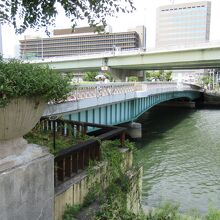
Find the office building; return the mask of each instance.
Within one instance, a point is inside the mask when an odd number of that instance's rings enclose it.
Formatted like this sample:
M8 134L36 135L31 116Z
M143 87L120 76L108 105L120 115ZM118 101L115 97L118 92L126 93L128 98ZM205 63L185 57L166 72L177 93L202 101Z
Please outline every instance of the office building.
M157 10L156 35L156 47L165 47L175 45L186 45L205 42L209 41L210 28L211 6L211 2L205 1L196 2L181 4L175 4L164 6L159 7Z
M136 26L135 28L131 28L127 30L130 31L134 31L138 33L139 39L139 46L137 47L144 49L146 49L146 27L142 25L140 26Z
M43 58L50 57L63 56L67 56L81 54L95 53L111 51L120 50L128 50L137 48L142 47L143 37L145 39L146 31L141 36L139 36L141 29L137 32L136 30L124 32L116 33L112 33L111 28L102 33L97 33L95 29L90 27L84 27L82 28L70 29L58 29L54 30L53 37L47 38L35 37L31 36L27 36L22 40L20 40L20 54L22 58L30 57ZM142 30L145 30L143 27Z
M203 82L201 81L204 76L208 74L208 70L200 69L191 69L189 70L173 70L172 73L172 80L176 82L185 83L197 84L201 84Z
M168 48L174 46L187 46L191 45L193 46L197 44L204 43L209 41L210 29L211 7L211 2L205 1L199 1L201 2L196 2L180 4L175 4L164 6L159 7L157 10L156 33L156 48ZM174 81L190 83L200 83L202 77L208 73L208 71L199 69L201 70L173 70L172 78Z

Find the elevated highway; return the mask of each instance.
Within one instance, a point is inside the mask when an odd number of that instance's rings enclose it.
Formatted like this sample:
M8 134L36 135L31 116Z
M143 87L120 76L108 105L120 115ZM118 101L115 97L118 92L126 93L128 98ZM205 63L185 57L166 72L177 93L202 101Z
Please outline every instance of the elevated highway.
M64 72L69 71L80 71L95 70L99 70L104 67L107 67L111 69L132 71L130 70L139 71L137 70L173 69L190 69L213 68L220 68L220 42L214 43L207 43L185 47L181 47L181 45L177 47L162 48L151 50L144 51L140 50L136 50L117 52L110 52L95 54L88 54L75 56L63 57L49 58L45 58L42 60L35 60L30 62L46 64L55 70Z

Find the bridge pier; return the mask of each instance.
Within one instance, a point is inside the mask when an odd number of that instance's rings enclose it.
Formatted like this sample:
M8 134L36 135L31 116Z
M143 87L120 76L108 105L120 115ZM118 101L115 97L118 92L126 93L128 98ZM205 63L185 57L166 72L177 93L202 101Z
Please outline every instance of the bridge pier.
M140 123L133 122L129 123L126 127L127 127L127 133L131 138L135 139L142 138L142 124Z
M144 71L131 70L123 69L113 69L111 68L109 69L113 77L116 81L122 82L126 82L128 77L133 76L134 76L138 77L138 81L145 81L145 76Z

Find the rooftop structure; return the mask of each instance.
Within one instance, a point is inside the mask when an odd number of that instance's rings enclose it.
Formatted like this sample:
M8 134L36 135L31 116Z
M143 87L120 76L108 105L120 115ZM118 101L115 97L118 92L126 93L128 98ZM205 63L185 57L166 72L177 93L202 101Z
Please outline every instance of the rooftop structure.
M58 29L54 30L54 36L49 38L34 37L27 36L24 40L20 40L20 53L21 57L34 57L41 58L63 56L67 56L81 54L96 53L109 51L122 50L128 50L137 48L142 47L143 40L140 40L146 35L146 31L142 33L141 39L139 35L141 32L133 31L124 32L116 33L112 33L110 29L104 32L99 32L98 34L94 28L86 27L82 28L70 29Z

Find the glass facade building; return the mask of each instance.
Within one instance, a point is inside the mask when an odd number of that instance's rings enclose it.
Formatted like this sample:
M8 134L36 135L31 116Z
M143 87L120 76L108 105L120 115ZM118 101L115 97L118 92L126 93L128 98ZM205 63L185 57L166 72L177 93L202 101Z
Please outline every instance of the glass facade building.
M82 54L95 53L117 50L128 50L138 48L140 47L140 39L139 35L136 31L132 31L116 33L94 33L94 29L88 28L84 28L76 28L74 32L72 32L72 29L64 29L54 30L54 36L49 38L31 37L26 38L26 36L24 40L20 40L20 53L21 57L36 57L41 58L62 56L66 56Z
M211 2L205 1L199 1L201 2L196 2L180 4L175 4L164 6L159 7L157 10L156 36L156 47L165 47L176 46L193 45L207 42L209 41L210 29L211 7ZM195 70L172 70L172 79L177 82L196 83L200 83L202 77L207 74L207 70L201 69Z
M187 45L197 43L201 43L209 41L211 9L211 2L201 1L202 2L197 2L181 4L176 4L158 7L157 12L156 35L156 47L161 47L175 45Z

